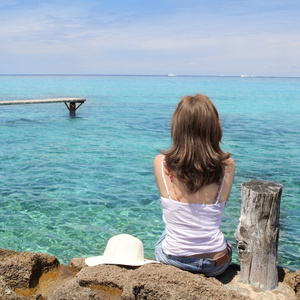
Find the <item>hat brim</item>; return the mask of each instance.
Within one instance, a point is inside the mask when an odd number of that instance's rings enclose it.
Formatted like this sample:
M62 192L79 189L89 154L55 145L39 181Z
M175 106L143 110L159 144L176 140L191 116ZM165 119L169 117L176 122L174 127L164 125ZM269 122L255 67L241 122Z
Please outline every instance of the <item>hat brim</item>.
M104 256L96 256L94 257L90 257L85 259L85 261L86 265L91 266L95 266L101 264L123 265L132 266L140 266L145 264L154 263L160 263L157 261L144 259L143 261L137 261L133 262L116 260L114 259L110 259Z

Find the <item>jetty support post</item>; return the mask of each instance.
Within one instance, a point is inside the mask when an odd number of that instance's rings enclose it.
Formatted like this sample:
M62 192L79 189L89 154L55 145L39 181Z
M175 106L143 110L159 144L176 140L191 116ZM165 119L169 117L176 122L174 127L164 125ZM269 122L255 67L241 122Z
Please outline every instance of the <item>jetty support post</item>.
M67 102L64 102L68 109L69 109L70 117L75 117L76 113L76 110L85 102L82 100L74 100L76 101L71 101L70 100L69 105L68 107ZM76 108L76 103L80 103L79 104Z
M242 205L240 221L235 234L235 240L236 238L241 270L240 273L240 281L265 290L274 290L278 285L278 274L276 262L277 257L279 230L279 220L281 195L283 186L279 183L264 181L251 180L242 184Z

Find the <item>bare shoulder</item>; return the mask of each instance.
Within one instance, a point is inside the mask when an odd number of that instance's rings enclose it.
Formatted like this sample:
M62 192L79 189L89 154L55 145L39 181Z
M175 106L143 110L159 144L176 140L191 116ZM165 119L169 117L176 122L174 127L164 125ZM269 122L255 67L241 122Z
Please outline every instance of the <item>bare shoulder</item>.
M160 178L161 170L161 162L164 156L161 154L157 154L159 155L156 155L153 162L153 166L155 179Z
M235 163L234 159L230 157L227 161L226 167L227 165L226 173L228 174L226 175L227 179L230 183L232 185L234 179L235 171Z
M163 185L161 169L161 164L163 157L163 156L161 153L154 158L153 166L154 168L154 175L157 186L161 194L163 193Z
M161 162L163 158L163 156L164 155L161 154L157 155L154 159L153 163L154 171L160 170L159 169L161 165Z
M234 179L235 171L235 164L234 159L230 157L226 162L226 169L225 182L224 187L221 194L221 200L223 200L219 202L221 202L225 201L226 202L229 197L233 183Z
M226 162L227 170L230 172L234 172L235 170L235 162L233 158L231 156Z

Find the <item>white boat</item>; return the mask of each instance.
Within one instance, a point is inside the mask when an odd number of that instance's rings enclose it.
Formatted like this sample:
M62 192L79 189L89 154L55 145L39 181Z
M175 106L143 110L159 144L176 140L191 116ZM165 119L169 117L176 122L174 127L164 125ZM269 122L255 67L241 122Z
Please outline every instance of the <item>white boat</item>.
M250 75L246 74L242 74L241 77L250 77Z
M168 77L174 77L176 75L172 73L170 73L169 72Z

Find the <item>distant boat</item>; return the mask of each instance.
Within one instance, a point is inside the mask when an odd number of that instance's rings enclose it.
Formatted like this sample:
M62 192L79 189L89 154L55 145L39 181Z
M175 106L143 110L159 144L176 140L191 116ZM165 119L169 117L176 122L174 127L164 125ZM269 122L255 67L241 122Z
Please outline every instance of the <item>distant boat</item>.
M176 75L172 73L170 73L169 72L168 77L174 77Z
M250 77L250 75L246 74L242 74L241 77Z

